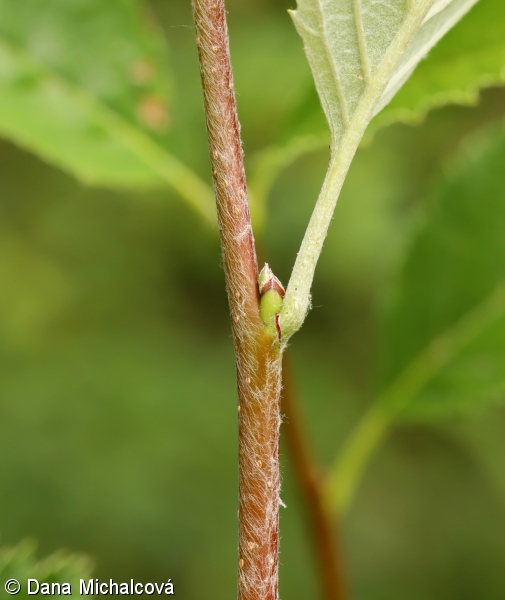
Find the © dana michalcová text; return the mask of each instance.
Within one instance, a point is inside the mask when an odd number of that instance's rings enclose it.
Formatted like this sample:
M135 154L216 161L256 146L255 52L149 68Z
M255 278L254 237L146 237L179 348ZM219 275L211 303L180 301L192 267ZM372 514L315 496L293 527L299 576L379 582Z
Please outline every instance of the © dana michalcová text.
M79 594L87 596L112 595L174 595L174 586L170 578L166 582L158 583L142 583L136 582L132 579L128 582L117 583L111 579L107 582L102 582L98 579L90 579L88 580L80 579L79 586ZM28 595L72 595L72 584L68 582L60 583L54 583L40 582L35 579L28 579L27 584L27 591Z

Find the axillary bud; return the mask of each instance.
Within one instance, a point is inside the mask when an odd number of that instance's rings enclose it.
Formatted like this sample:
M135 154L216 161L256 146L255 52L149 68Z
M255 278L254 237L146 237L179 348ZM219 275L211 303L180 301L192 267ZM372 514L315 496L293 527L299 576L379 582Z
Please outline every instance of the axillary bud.
M276 327L275 318L281 310L285 291L279 279L275 276L267 263L266 263L259 275L258 281L260 294L260 316L263 322L267 326L271 326L274 332L279 327Z

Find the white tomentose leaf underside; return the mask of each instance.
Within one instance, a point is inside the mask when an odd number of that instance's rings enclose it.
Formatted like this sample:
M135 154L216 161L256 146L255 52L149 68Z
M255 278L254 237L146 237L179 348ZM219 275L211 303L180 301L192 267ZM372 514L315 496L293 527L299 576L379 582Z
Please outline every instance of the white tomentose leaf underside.
M411 74L419 62L440 39L478 0L298 0L298 9L291 12L296 27L302 38L321 101L332 135L332 155L328 172L295 263L286 292L280 317L284 343L301 326L310 307L310 291L315 269L343 182L357 148L370 121L395 95Z
M410 28L410 34L403 55L388 73L388 80L380 82L384 88L374 107L373 114L379 112L394 96L411 74L419 62L450 28L475 4L478 0L298 0L298 9L291 13L297 28L304 41L307 55L321 100L333 137L333 142L337 147L345 131L350 127L357 107L367 88L379 75L383 80L385 63L390 59L389 52L395 39L403 29Z

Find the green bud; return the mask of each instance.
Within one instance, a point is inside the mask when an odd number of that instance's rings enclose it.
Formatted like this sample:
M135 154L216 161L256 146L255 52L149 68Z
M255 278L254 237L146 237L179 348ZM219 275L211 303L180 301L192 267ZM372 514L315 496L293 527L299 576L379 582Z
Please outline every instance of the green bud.
M280 312L282 307L283 299L285 293L282 285L273 273L268 264L266 264L260 273L258 281L260 294L260 316L263 322L272 335L280 338L281 333L279 324L275 318Z
M282 307L283 299L281 295L274 289L270 289L261 297L260 304L260 315L262 320L265 325L269 325L274 318L280 311Z

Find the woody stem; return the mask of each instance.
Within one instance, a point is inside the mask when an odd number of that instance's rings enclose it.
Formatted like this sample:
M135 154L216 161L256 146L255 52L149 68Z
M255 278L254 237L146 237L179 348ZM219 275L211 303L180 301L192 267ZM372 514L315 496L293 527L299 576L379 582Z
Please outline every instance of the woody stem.
M238 600L278 600L278 538L279 476L278 454L280 417L279 404L281 384L281 355L279 343L268 334L259 314L258 271L246 187L241 144L230 60L224 0L195 0L193 5L208 135L213 173L223 260L234 340L238 391L239 437L239 533Z

